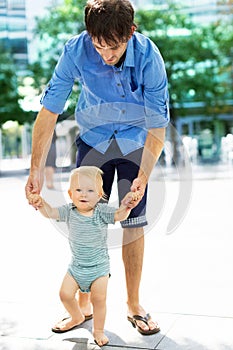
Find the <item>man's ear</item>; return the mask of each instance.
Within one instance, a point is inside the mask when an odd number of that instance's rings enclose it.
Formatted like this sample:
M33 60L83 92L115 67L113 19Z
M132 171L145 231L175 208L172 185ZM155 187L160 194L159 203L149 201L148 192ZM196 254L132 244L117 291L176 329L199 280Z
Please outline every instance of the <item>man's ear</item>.
M131 37L134 33L136 29L137 28L133 25L132 27L131 25L131 32L130 39Z

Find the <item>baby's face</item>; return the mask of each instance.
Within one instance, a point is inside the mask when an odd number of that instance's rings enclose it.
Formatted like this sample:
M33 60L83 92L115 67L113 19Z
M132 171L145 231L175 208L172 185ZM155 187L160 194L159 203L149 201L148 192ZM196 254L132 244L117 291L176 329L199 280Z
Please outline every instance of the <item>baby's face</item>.
M99 189L95 181L95 179L93 179L81 174L76 175L78 176L73 176L68 193L69 193L70 197L77 208L80 212L86 212L92 210L101 198L101 194Z

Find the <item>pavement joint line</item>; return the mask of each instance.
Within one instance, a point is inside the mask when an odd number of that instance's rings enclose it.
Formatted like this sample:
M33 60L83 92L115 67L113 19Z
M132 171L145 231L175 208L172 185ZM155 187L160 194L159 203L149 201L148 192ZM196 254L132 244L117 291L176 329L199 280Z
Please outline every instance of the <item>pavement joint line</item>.
M109 343L104 346L104 349L113 348L119 348L123 350L126 349L126 350L129 349L135 350L133 349L142 350L158 350L160 349L156 347L158 346L160 342L154 347L149 347L133 346L121 344L118 345ZM30 338L26 337L10 336L1 336L0 339L1 340L9 338L14 339L24 339L40 341L49 341L49 339ZM80 339L78 338L73 338L69 339L63 339L60 341L68 341L78 345L84 343L77 341ZM96 344L92 342L88 342L88 345L94 346L98 348L93 348L93 350L96 349L100 349L100 347Z
M146 350L155 350L157 346L157 344L155 348L153 347L152 349L150 346L150 349L147 345L147 347L134 346L124 345L120 344L122 345L117 345L108 343L108 344L103 347L106 349L109 347L112 348L128 349L135 349L139 350L137 349ZM91 343L89 344L94 345L94 343Z
M186 316L201 317L214 318L229 319L233 319L233 315L231 316L212 315L202 314L185 313L169 312L162 312L162 311L158 313L162 314L166 314L175 315Z
M174 320L168 329L166 333L163 334L163 335L156 345L154 349L160 350L159 349L158 347L166 337L167 335L177 322L177 319L174 319ZM173 315L176 315L181 317L183 315L179 313L173 313ZM165 313L163 314L168 314L166 313Z
M109 347L113 348L130 349L135 349L148 350L152 350L156 349L158 344L161 342L159 342L156 346L154 349L154 347L152 348L145 347L125 345L124 344L118 345L109 343L104 346L105 350L106 349ZM63 341L69 341L78 344L80 343L79 338L65 338L67 339L63 339ZM91 345L96 345L95 343L91 342L88 343Z

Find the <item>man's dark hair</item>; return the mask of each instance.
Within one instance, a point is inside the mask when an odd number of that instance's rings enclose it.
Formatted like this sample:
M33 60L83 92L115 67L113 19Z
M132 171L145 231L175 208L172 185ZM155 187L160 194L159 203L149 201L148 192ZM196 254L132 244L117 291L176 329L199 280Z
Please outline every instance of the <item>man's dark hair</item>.
M134 9L130 1L126 0L88 0L85 9L85 20L86 28L91 37L95 38L100 44L104 40L107 45L111 45L116 44L120 42L127 42L130 37L132 33L132 26L136 28L136 24L134 22Z

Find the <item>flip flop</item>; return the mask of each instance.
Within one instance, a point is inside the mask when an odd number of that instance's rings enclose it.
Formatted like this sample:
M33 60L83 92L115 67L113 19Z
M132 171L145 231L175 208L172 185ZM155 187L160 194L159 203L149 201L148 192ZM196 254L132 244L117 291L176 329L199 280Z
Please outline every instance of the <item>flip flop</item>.
M145 323L148 327L148 322L151 318L150 314L146 314L144 317L139 315L133 315L132 317L128 316L127 317L128 321L131 323L134 328L136 328L139 333L143 335L151 335L156 333L160 331L159 325L153 329L145 330L138 326L137 321L141 321Z
M77 327L81 325L85 322L92 319L93 318L93 314L92 314L85 316L85 320L80 324L74 326L68 329L64 330L63 330L59 328L53 327L51 330L56 333L64 333L72 330ZM68 319L71 317L66 317L61 320L63 321Z
M91 315L85 315L85 321L84 319L83 323L87 321L92 319L93 318L93 314L89 314ZM70 318L70 316L63 318L62 321L66 320Z
M84 322L85 322L92 319L93 318L93 314L89 314L91 315L86 315L85 318Z

